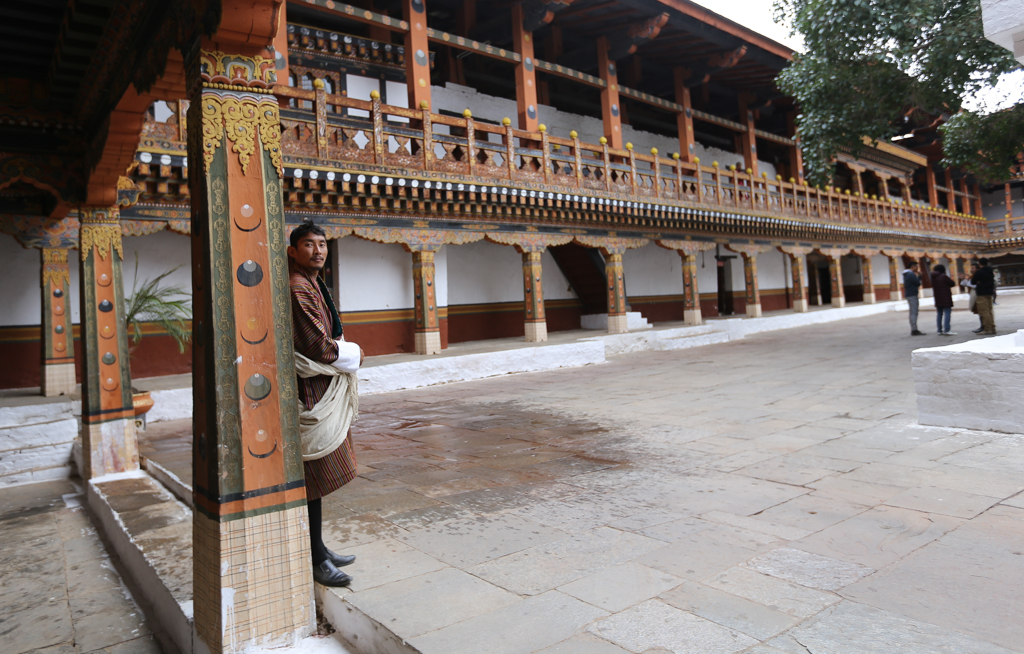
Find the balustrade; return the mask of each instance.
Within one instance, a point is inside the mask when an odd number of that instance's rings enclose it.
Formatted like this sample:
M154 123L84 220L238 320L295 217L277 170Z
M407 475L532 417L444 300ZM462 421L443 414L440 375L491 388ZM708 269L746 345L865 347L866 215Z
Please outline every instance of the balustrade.
M710 209L720 208L821 221L841 225L897 229L931 235L940 234L982 239L988 234L984 220L939 209L854 194L730 170L660 156L655 149L649 154L635 152L629 143L626 149L611 148L602 138L599 144L583 143L573 131L568 138L548 134L542 126L538 133L515 129L507 118L501 126L475 120L468 111L461 117L434 114L426 107L412 109L383 104L377 96L368 101L323 92L278 86L274 92L281 98L312 101L314 111L282 110L283 146L286 156L312 157L327 162L368 164L469 177L623 195L638 199L686 203Z

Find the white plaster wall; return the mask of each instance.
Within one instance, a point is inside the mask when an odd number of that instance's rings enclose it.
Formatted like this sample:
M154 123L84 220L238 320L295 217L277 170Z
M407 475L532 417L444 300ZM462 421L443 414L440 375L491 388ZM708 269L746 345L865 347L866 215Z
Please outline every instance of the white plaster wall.
M356 75L346 75L346 87L347 97L355 99L367 101L371 100L370 93L372 90L380 91L380 80ZM356 109L349 109L350 115L356 117L368 117L369 113L365 111ZM404 104L400 99L390 103L396 106L408 106L407 93L400 94L405 97Z
M482 241L472 243L448 247L448 302L453 305L494 303L523 301L522 257L513 247Z
M516 101L482 94L470 87L449 83L445 87L433 86L431 95L434 111L445 110L461 113L469 107L474 117L500 122L504 117L508 117L518 126ZM603 123L601 119L559 111L550 106L538 105L539 122L547 126L549 134L567 138L572 130L576 130L581 141L596 145L603 134ZM632 142L637 152L648 154L652 147L657 147L660 155L667 157L679 150L678 138L639 131L628 125L623 125L623 142ZM734 163L743 168L743 159L741 155L698 143L695 146L695 154L706 166L717 160L723 168ZM767 172L770 178L774 178L777 171L773 165L759 160L759 172Z
M448 264L449 246L443 246L435 255L435 278L436 290L435 290L438 307L445 307L449 305L449 285ZM410 259L412 255L407 255ZM411 263L410 265L410 275L411 273Z
M740 295L744 294L746 286L744 275L744 265L742 256L729 251L722 254L730 255L735 254L735 258L731 260L730 264L732 280L732 291Z
M558 266L554 258L548 250L545 250L542 255L543 286L544 300L551 300L574 299L576 296L567 279Z
M623 265L627 296L644 296L679 295L683 293L681 265L681 258L675 251L667 250L652 243L642 248L627 250L623 256Z
M403 309L413 308L412 256L396 244L383 244L352 237L330 241L335 249L335 286L338 290L339 311L346 312Z
M844 286L857 286L863 283L859 259L854 257L843 257L841 261L842 280Z
M165 230L150 235L135 237L124 237L123 242L124 255L123 268L124 291L126 296L131 294L136 273L136 259L138 262L138 282L139 286L161 274L177 267L176 271L163 280L162 286L178 286L190 294L192 290L190 237ZM77 284L72 294L77 295Z
M40 285L41 267L40 250L23 248L12 236L0 233L0 271L6 283L0 286L0 326L21 325L38 325L41 321L41 297ZM136 253L138 257L138 279L140 283L178 266L178 270L166 279L165 284L180 286L191 293L191 261L189 237L163 231L152 235L123 238L124 261L123 266L124 290L126 296L131 293L135 276ZM69 252L70 289L72 322L80 322L79 284L80 256L78 249Z
M872 262L872 277L873 281L876 286L888 286L890 282L889 267L889 258L883 255L874 255L871 260Z
M759 289L763 290L774 289L784 289L787 285L788 275L788 268L785 260L789 256L776 250L772 250L758 256L757 260Z
M705 294L717 293L718 288L717 269L717 263L714 257L714 250L700 252L696 258L696 262L698 293Z
M38 325L41 321L41 255L38 249L26 249L12 236L0 233L0 275L4 281L0 288L0 325ZM76 295L73 289L72 295Z

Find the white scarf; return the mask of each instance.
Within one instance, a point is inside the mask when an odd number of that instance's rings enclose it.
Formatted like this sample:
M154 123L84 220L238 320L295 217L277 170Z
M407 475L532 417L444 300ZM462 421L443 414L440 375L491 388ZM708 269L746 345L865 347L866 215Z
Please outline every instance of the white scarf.
M299 377L306 378L327 374L333 378L324 395L312 409L307 409L303 403L299 400L299 424L303 462L322 458L330 454L343 444L348 435L350 427L358 414L358 378L356 374L343 372L330 365L313 361L297 352L295 356L296 373Z

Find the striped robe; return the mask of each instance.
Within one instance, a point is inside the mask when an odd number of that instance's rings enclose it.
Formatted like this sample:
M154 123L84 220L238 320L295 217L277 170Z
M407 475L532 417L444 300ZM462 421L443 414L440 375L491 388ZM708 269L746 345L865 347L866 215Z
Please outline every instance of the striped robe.
M292 306L294 349L313 361L329 364L338 359L338 345L331 336L332 321L329 307L316 281L293 264L290 268L290 283ZM333 492L356 477L356 464L350 434L339 448L325 457L304 463L307 500L315 500ZM323 397L331 381L331 376L322 375L309 378L297 377L299 399L310 409Z

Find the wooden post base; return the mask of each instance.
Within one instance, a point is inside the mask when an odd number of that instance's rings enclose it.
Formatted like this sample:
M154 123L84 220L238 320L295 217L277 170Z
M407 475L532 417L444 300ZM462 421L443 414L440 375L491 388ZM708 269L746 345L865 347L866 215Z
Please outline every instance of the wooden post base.
M416 354L429 355L437 354L442 351L440 335L440 331L432 331L422 332L418 331L414 333L415 351Z
M832 307L837 308L843 308L845 305L845 297L840 296L839 298L834 296L831 301Z
M875 293L871 292L872 293L865 293L864 295L863 302L867 304L872 304L876 303L876 297Z
M762 308L759 302L755 304L748 304L746 307L746 313L747 317L757 318L762 316Z
M800 299L798 300L794 300L793 305L793 311L798 313L809 312L808 299Z
M688 325L702 325L703 323L701 310L699 308L695 309L689 310L684 310L684 323Z
M541 321L537 322L525 322L525 342L546 342L548 339L546 321Z
M115 473L135 471L139 470L139 458L134 418L121 418L99 423L81 425L82 456L84 470L79 471L81 476L87 480Z
M44 397L53 397L72 394L76 387L75 363L60 363L58 364L42 364L41 391Z
M626 333L628 330L627 316L625 314L615 315L608 314L608 333L613 334L622 333Z

